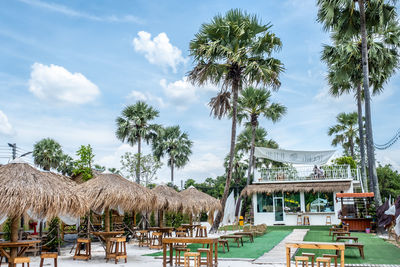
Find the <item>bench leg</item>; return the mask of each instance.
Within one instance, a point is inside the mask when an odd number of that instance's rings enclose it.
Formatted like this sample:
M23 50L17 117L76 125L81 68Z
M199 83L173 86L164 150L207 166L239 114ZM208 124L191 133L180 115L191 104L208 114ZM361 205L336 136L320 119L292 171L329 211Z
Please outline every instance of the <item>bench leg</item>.
M359 247L360 254L363 259L365 259L364 255L364 251L363 247Z

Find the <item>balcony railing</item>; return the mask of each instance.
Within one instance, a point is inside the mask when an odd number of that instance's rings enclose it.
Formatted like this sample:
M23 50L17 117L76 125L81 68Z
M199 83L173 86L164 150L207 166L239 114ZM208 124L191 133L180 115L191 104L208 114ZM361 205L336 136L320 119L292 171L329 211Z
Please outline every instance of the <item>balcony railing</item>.
M336 165L334 166L322 166L320 169L324 171L315 171L313 166L307 166L287 168L273 168L269 169L263 168L258 170L259 174L258 182L277 181L297 181L320 180L328 180L345 179L349 179L358 180L358 169L350 169L350 167L346 165ZM256 175L256 182L257 180L257 173Z

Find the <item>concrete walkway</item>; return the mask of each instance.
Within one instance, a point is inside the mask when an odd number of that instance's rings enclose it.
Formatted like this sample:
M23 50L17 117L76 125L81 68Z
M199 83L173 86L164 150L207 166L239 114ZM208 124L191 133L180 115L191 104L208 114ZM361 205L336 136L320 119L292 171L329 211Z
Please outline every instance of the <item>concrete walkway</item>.
M308 231L308 229L294 229L290 234L271 250L260 257L253 262L255 264L267 264L273 266L279 266L286 265L286 249L285 244L288 242L298 242L303 241L304 237ZM297 250L292 249L291 252L292 256L296 251Z

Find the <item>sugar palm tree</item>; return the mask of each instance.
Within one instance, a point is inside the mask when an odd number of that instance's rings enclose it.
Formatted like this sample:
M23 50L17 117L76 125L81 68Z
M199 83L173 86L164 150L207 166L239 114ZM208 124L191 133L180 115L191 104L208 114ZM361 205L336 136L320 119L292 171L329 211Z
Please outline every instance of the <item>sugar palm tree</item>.
M60 144L53 139L49 138L46 138L39 141L34 145L33 152L34 164L42 168L47 171L58 168L63 154L62 149Z
M156 124L151 124L150 122L159 116L159 112L144 102L138 100L134 105L130 105L124 108L121 116L116 119L117 126L116 135L122 142L126 142L133 146L133 145L138 144L138 164L136 170L136 182L140 184L140 170L141 148L143 139L148 144L153 141L154 141L157 136L157 132L160 126Z
M286 112L286 107L278 103L271 103L271 92L261 88L247 87L242 91L240 96L238 99L238 107L237 116L239 123L246 121L251 127L251 144L249 156L249 167L248 169L246 185L250 185L251 170L253 166L254 156L254 151L256 143L256 130L259 124L259 118L262 117L266 118L276 123Z
M191 150L193 143L189 138L187 133L181 131L179 126L170 126L160 131L160 133L156 140L153 143L153 153L155 157L159 160L163 157L167 155L168 157L168 165L171 170L171 183L174 184L174 168L181 168L185 166L189 161L189 157L192 153L192 150Z
M370 100L369 81L368 49L367 42L367 32L377 28L386 27L388 23L398 20L395 7L387 3L383 0L328 0L317 0L318 9L318 21L323 24L325 30L334 30L340 33L343 37L348 38L357 35L361 35L362 74L363 72L363 85L365 105L366 129L366 140L368 159L368 169L370 178L374 183L375 201L378 207L382 204L376 171L374 148L372 129ZM358 9L355 7L358 2Z
M281 41L270 31L271 25L262 23L257 16L249 14L238 9L228 10L224 16L220 15L215 16L210 23L204 23L195 37L190 43L190 54L193 58L196 65L189 73L189 80L196 85L203 85L207 83L211 83L221 87L218 96L210 101L212 111L216 117L220 118L232 111L232 124L230 145L229 162L224 193L221 200L222 212L218 213L211 230L215 231L218 227L223 216L223 212L229 192L235 148L237 116L237 101L239 92L244 86L258 84L265 86L270 86L274 89L278 89L280 85L279 75L284 69L283 64L271 54L281 48Z
M355 146L357 142L358 120L358 115L356 111L351 113L341 113L336 116L337 124L332 126L328 129L328 136L334 136L334 139L332 141L332 145L335 146L342 145L343 148L346 154L354 158L355 154Z
M73 173L74 166L72 157L66 154L62 154L62 155L60 159L59 165L56 170L64 175L66 175L71 176Z

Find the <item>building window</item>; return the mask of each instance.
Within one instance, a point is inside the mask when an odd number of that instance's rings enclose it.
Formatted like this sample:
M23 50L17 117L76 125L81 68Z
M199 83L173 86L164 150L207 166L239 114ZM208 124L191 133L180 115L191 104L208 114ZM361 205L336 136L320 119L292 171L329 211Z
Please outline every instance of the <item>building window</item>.
M334 212L334 210L333 193L323 192L311 192L309 193L305 193L305 208L306 212L316 212L314 213L323 212Z
M257 211L258 213L269 212L273 212L273 194L269 193L262 193L257 194Z
M300 197L300 193L298 192L284 192L284 198L285 208L285 212L300 212L301 210Z

